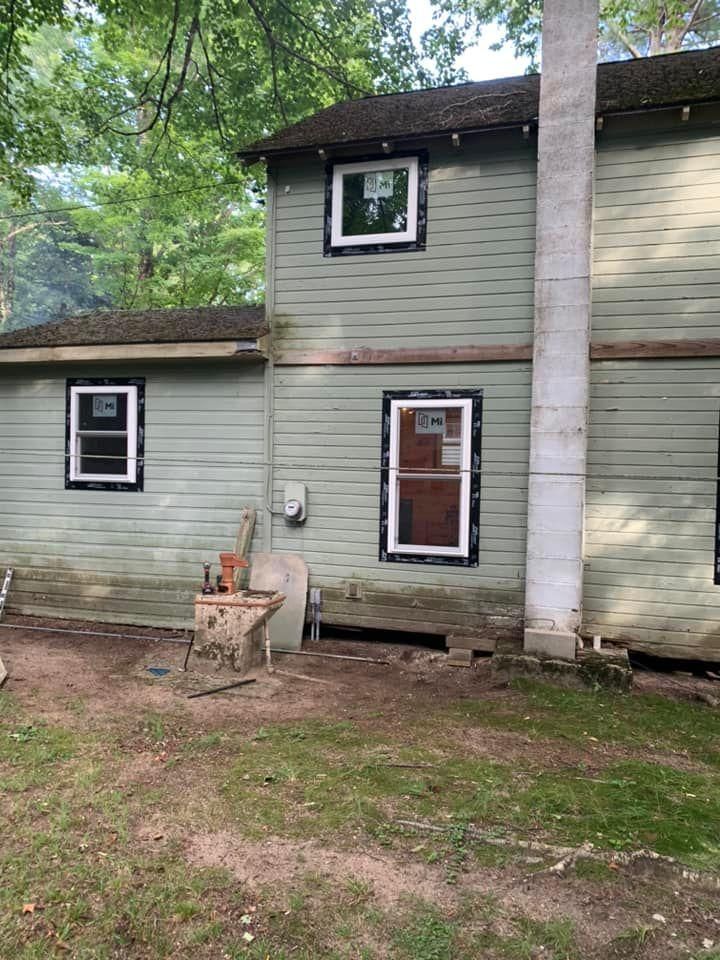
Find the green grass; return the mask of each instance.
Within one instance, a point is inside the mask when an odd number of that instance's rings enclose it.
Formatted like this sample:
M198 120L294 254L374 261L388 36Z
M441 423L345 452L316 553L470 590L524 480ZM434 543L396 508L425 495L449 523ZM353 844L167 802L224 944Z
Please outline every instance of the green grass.
M561 842L580 843L589 840L599 847L622 849L645 846L692 864L717 868L720 864L720 839L717 829L720 818L720 777L714 775L689 774L665 766L637 761L625 761L609 765L596 779L559 773L540 774L518 798L510 814L517 827L526 830L545 830Z
M513 782L521 778L509 768L497 763L468 761L418 747L411 747L369 735L367 731L351 723L310 721L290 726L278 726L240 747L223 789L231 808L246 827L260 837L270 829L290 836L319 835L356 826L380 830L397 817L434 817L440 803L453 820L483 820L500 797L510 795ZM428 765L403 767L395 763Z
M564 739L570 742L588 745L592 736L598 743L623 745L635 748L640 754L645 747L662 752L678 751L700 762L720 767L720 713L701 705L678 701L655 695L627 695L573 691L530 680L518 680L512 686L522 697L517 701L509 702L476 699L459 701L447 711L448 716L465 723L469 721L492 727L520 732L534 739Z
M179 716L138 710L121 731L94 713L91 731L76 723L82 712L70 703L68 728L22 714L12 696L0 693L0 801L4 818L0 851L0 957L27 960L67 955L80 960L190 960L224 957L253 960L475 960L527 960L541 954L560 960L579 960L578 934L569 921L539 922L491 899L462 892L465 870L515 868L512 851L473 844L466 826L474 823L501 836L511 833L573 845L589 840L602 849L650 847L693 865L720 870L720 772L718 768L719 717L709 709L655 698L572 693L523 682L507 701L463 701L450 706L424 703L404 712L401 722L385 727L372 715L356 721L318 720L269 725L251 737L232 727L193 735ZM434 864L439 884L455 897L452 909L410 898L391 905L378 903L372 884L356 877L338 880L309 876L250 893L225 872L188 866L180 839L199 811L206 829L208 809L218 830L233 824L242 836L316 838L336 848L381 844L419 863ZM537 760L472 758L465 733L485 727L518 730L538 744ZM544 738L584 743L590 737L624 747L620 756L604 755L591 774L581 766L547 766L540 748ZM162 740L171 754L148 783L123 784L122 771L137 751L152 757ZM698 764L693 773L642 759L647 750L684 752ZM645 929L646 909L622 937L625 951L664 934ZM581 862L576 869L584 884L615 883L617 877L603 865ZM441 835L427 835L399 830L397 819L427 820L447 827ZM170 839L157 844L138 840L138 825L167 822ZM244 925L251 899L259 911ZM25 903L39 904L34 914L21 913Z
M265 730L261 738L241 746L223 787L230 811L259 837L270 831L290 836L324 836L363 828L381 840L392 840L394 820L437 820L440 810L448 828L446 846L451 874L460 869L467 850L458 858L457 827L469 822L571 845L589 841L599 848L615 849L648 846L697 866L720 867L720 846L716 826L720 821L720 777L712 767L705 773L686 773L663 765L636 760L611 763L598 775L591 777L578 767L532 773L513 765L458 758L457 753L398 744L386 739L374 739L358 725L315 721ZM392 766L397 761L429 765L417 768Z

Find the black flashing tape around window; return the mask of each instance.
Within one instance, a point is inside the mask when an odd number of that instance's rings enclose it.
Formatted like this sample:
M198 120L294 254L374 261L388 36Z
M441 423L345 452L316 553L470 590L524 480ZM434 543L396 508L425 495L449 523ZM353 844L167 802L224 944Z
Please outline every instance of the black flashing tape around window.
M65 489L71 489L140 492L144 490L144 445L145 423L145 378L67 378L66 383L66 420L65 443ZM79 386L133 386L137 388L137 442L135 454L136 458L136 478L134 483L96 480L90 481L70 480L71 433L71 388Z
M385 154L374 154L355 157L349 156L329 161L326 165L324 220L323 255L327 257L398 252L422 251L426 249L427 227L427 200L429 163L427 150L418 150ZM332 187L334 167L345 163L368 162L403 158L418 158L418 185L416 237L414 241L387 242L380 244L332 246Z
M718 437L718 457L716 487L716 506L715 529L715 547L714 570L714 585L720 585L720 422L719 420Z
M483 391L480 387L475 389L448 390L437 389L408 391L384 391L382 404L380 518L379 561L384 562L411 563L415 564L472 567L479 564L479 526L481 474L482 409ZM464 557L441 556L421 554L393 553L387 550L389 519L388 515L390 458L391 400L418 401L443 398L450 399L472 399L471 442L471 459L468 555Z

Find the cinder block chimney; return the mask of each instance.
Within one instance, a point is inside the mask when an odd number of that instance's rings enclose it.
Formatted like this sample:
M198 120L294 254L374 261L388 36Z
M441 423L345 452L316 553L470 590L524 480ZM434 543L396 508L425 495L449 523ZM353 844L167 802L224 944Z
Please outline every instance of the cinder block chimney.
M589 358L591 307L592 213L598 10L598 0L544 0L538 153L534 330L524 650L573 660L582 611L583 545L589 390Z

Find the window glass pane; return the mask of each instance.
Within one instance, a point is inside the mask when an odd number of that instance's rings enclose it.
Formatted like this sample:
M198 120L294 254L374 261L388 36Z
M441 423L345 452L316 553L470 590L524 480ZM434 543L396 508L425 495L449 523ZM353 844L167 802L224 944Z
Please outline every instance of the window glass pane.
M79 393L79 418L78 429L82 431L122 431L127 430L127 392L109 393Z
M404 545L424 545L442 547L458 547L460 543L460 500L461 484L460 479L419 479L401 478L398 482L398 543Z
M342 232L344 236L367 235L381 233L402 233L407 230L408 212L408 190L409 168L397 168L384 171L360 172L343 175Z
M127 474L127 435L121 436L79 436L80 471L83 474Z
M455 473L460 473L462 464L462 408L456 407L441 408L437 407L406 407L399 410L399 455L398 466L401 471Z

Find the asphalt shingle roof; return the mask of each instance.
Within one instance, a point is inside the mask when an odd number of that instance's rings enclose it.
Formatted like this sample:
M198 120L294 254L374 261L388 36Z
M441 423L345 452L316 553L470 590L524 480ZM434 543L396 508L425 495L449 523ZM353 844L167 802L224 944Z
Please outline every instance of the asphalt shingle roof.
M225 307L174 308L145 310L119 310L97 311L72 317L56 322L17 329L0 335L0 349L32 347L77 346L142 343L163 343L255 339L267 333L264 308L260 306L229 306Z
M240 151L239 156L250 159L317 148L365 143L380 139L392 140L524 124L537 119L539 104L540 76L535 74L347 101L334 105L271 136L253 143ZM720 46L709 49L600 64L598 68L596 115L720 100Z

